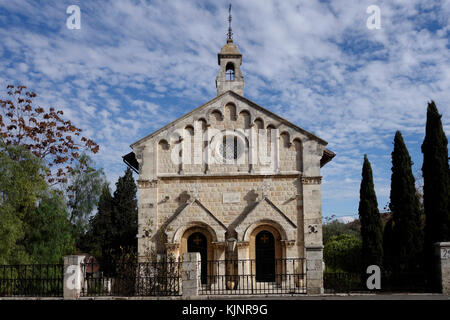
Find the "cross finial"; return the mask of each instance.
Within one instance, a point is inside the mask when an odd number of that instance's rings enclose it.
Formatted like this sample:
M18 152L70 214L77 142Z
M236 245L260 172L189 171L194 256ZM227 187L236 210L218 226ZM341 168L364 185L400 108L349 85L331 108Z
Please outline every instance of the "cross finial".
M228 35L227 42L232 42L232 34L233 36L231 25L232 17L231 12L231 8L232 6L230 1L229 9L229 13L228 22L229 22Z

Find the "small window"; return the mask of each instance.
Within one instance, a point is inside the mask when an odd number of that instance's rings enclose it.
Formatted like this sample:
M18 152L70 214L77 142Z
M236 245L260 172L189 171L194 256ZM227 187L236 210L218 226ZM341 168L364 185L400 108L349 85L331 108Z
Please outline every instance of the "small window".
M244 151L244 147L243 143L239 137L235 136L224 136L221 144L219 145L219 149L218 149L221 160L225 161L228 160L235 160L239 159L242 155Z
M235 75L234 64L230 62L226 65L226 80L234 80Z

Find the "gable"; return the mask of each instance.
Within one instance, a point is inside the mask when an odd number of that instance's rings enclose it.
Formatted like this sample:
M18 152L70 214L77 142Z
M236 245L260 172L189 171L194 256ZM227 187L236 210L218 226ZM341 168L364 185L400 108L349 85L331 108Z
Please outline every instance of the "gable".
M274 223L281 227L279 230L285 233L286 240L290 240L295 239L295 234L297 227L295 223L291 220L271 201L266 196L263 199L256 203L254 207L243 217L239 217L239 221L234 222L236 232L238 233L241 241L245 241L250 229L263 221L269 221Z
M188 226L192 225L198 222L200 222L210 226L215 230L223 230L223 232L216 234L218 241L224 241L224 234L227 229L225 225L219 220L196 198L194 201L186 203L180 210L174 213L169 219L166 225L166 233L169 240L173 242L176 237L177 233L180 233L180 230L183 230Z
M290 143L296 136L303 140L311 139L316 141L323 146L327 145L326 141L292 123L246 98L232 91L227 91L168 124L154 132L132 144L131 148L136 148L152 138L158 137L158 141L161 139L168 140L170 135L175 129L182 128L188 125L193 125L195 120L204 120L206 125L210 125L211 113L218 112L223 117L225 113L225 106L231 104L235 106L236 116L246 111L250 117L250 122L252 125L257 121L262 120L264 130L270 125L279 129L280 133L287 132L290 137Z

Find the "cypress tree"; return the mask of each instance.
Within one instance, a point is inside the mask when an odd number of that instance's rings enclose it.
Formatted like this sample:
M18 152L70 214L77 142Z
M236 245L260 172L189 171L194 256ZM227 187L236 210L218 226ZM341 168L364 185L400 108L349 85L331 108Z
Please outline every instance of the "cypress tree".
M391 239L386 238L387 243L383 247L389 247L388 252L385 252L386 261L390 261L393 269L398 271L417 270L420 262L423 244L423 237L421 227L421 218L419 204L419 200L416 193L415 184L415 180L411 169L412 163L410 156L400 131L397 131L394 139L394 149L392 153L392 169L390 199L389 207L392 214L392 220L391 224L385 232L389 232L389 227L392 227L392 231ZM392 256L386 256L387 253Z
M393 247L395 242L394 237L393 224L393 220L392 216L391 216L384 226L383 233L383 255L384 253L383 261L383 265L384 269L391 270L394 268L393 260L392 258L394 255L394 249Z
M109 256L112 248L112 241L117 229L112 223L113 199L108 184L104 182L98 205L97 213L90 221L90 227L86 235L86 242L89 247L87 251L103 261L110 261L111 257Z
M137 187L134 180L131 169L127 168L124 176L119 178L116 184L116 189L113 196L113 200L112 223L116 229L114 236L113 246L115 250L119 250L121 246L132 252L136 252L137 246L137 242L136 235L138 231L137 226L138 215L137 210L137 201L136 197Z
M422 172L424 180L424 208L426 220L425 223L425 261L430 281L434 281L434 259L435 261L433 246L435 242L450 241L450 215L449 194L450 190L449 181L449 173L447 139L442 126L441 117L434 102L432 100L428 105L427 111L426 132L425 138L421 148L424 157L423 160Z
M374 186L371 166L366 154L364 156L364 162L362 170L362 179L360 189L359 216L361 224L362 248L363 273L367 267L374 264L380 266L382 265L383 254L382 239L382 223L380 214L378 209L378 205Z

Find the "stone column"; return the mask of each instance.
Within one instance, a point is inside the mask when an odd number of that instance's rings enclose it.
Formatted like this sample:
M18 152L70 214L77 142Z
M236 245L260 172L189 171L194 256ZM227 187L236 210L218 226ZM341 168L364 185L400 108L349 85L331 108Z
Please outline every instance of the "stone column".
M194 135L193 156L193 163L195 168L195 172L197 173L201 173L202 169L203 155L203 133L202 122L200 122L197 118L194 122Z
M183 296L198 296L199 292L201 277L201 256L199 252L190 252L183 254L182 269L182 292Z
M84 260L85 256L79 255L73 255L69 256L64 256L64 268L63 291L63 295L64 299L79 299L83 285L84 279L84 273L82 269L82 264Z
M435 249L437 261L437 271L439 283L440 283L441 291L443 294L450 295L450 242L441 242L435 244Z
M295 289L296 285L295 281L297 280L294 274L299 274L301 273L299 264L301 260L299 261L294 258L296 254L295 240L281 240L282 246L285 253L284 260L278 261L279 266L277 266L277 273L283 275L281 281L282 279L282 284L283 288L288 289Z
M243 241L237 243L238 257L238 283L239 289L248 289L251 285L251 284L254 279L251 275L253 274L251 268L252 263L249 259L249 242Z
M226 243L224 242L213 242L214 248L215 249L214 262L210 262L214 264L209 267L210 269L213 273L211 276L215 276L215 277L211 279L215 279L214 284L214 285L218 287L222 282L223 284L224 277L226 274L226 262L225 264Z
M281 138L280 137L279 132L276 128L275 130L271 130L271 134L272 134L271 138L273 154L274 166L274 172L279 173L280 171L280 159L279 155L280 141Z
M306 278L307 294L324 294L323 281L323 263L322 265L323 257L323 245L316 245L314 246L306 246Z
M249 169L250 173L254 173L254 169L255 167L258 163L258 139L257 132L255 132L255 126L253 125L252 124L250 129L247 129L249 134L249 149L248 153L249 165Z

